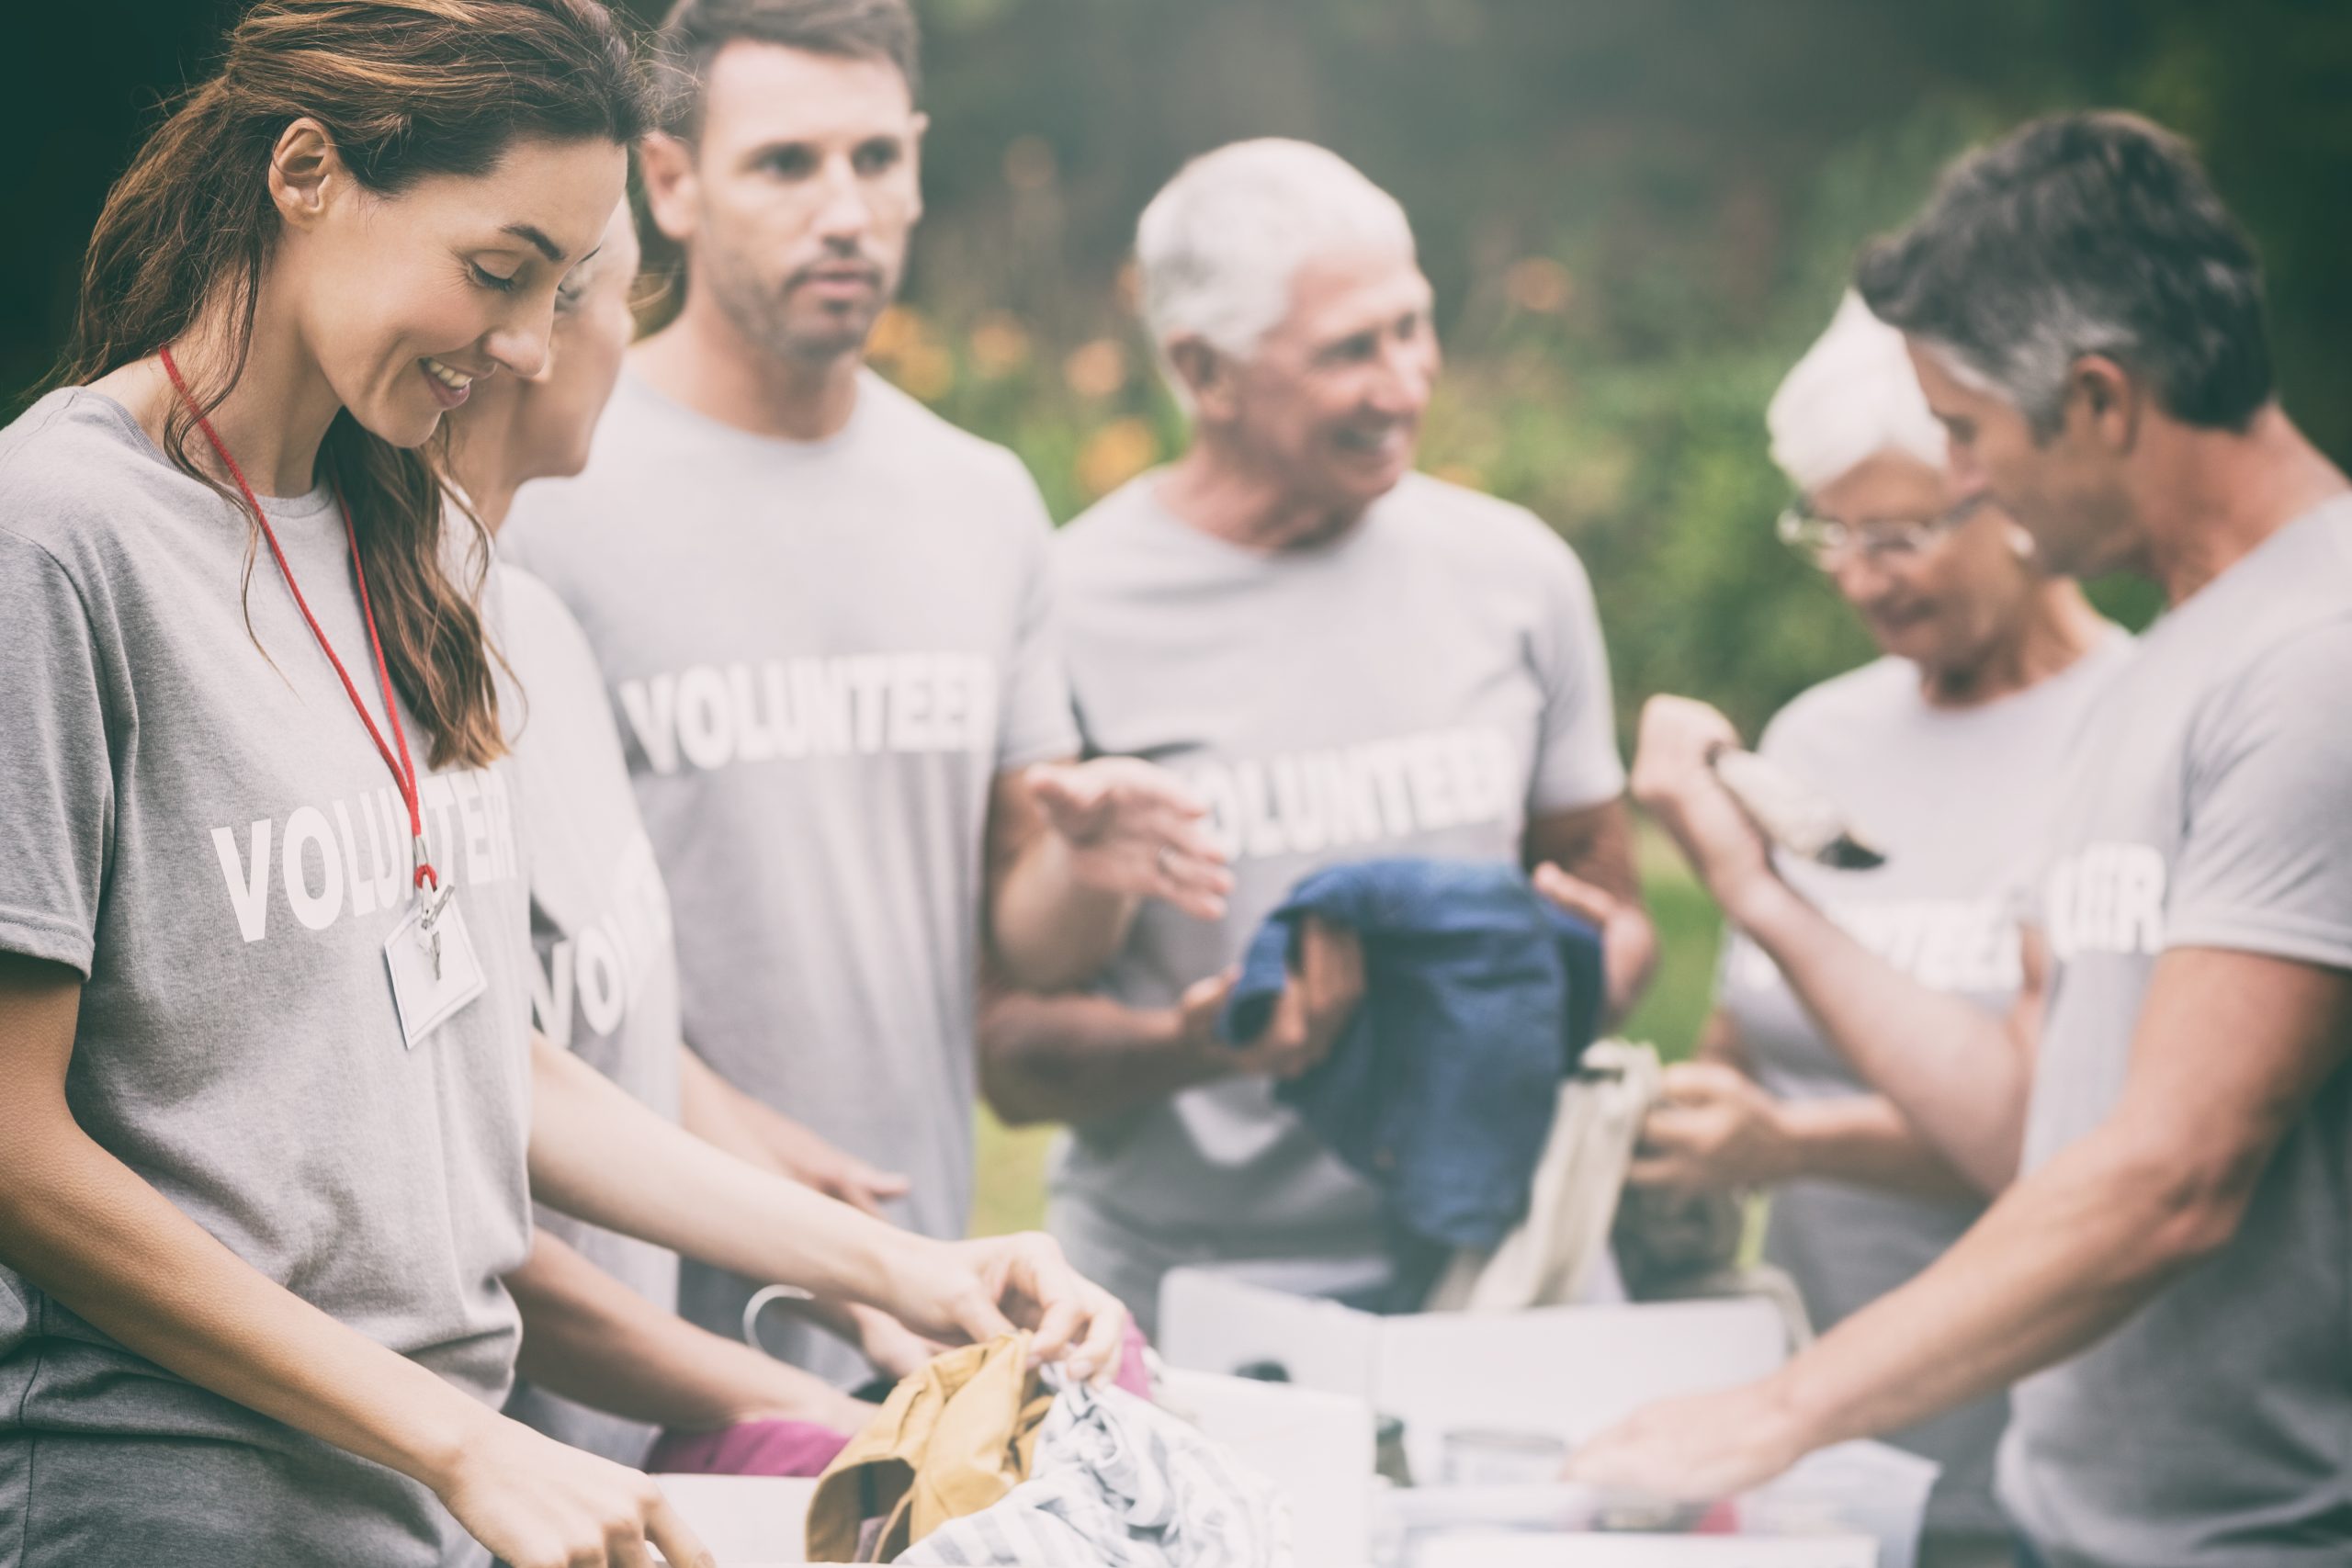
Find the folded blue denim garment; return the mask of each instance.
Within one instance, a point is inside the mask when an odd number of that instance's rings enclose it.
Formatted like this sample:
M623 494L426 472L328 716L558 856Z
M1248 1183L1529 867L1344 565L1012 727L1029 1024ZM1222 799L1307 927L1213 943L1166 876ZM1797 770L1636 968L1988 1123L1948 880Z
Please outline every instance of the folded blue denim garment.
M1250 1042L1264 1030L1294 962L1301 921L1311 916L1356 932L1364 951L1366 996L1325 1062L1277 1091L1342 1161L1380 1186L1391 1235L1448 1248L1497 1247L1523 1213L1555 1107L1557 1081L1572 1071L1600 1026L1604 991L1600 932L1544 899L1515 867L1498 863L1387 858L1327 868L1304 878L1253 937L1219 1026L1227 1042Z

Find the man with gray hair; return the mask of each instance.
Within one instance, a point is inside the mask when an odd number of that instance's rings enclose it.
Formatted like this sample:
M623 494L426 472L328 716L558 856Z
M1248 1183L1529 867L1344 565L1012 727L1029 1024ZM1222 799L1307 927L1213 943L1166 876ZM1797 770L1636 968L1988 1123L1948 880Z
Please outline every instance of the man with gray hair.
M1581 1452L1573 1471L1589 1481L1721 1495L1753 1483L1820 1444L1897 1427L2016 1382L1999 1495L2039 1564L2301 1566L2352 1562L2352 732L2341 698L2352 658L2352 487L2279 409L2272 388L2256 256L2185 146L2156 128L2122 115L2072 115L2038 122L1958 164L1914 227L1866 254L1858 282L1872 310L1904 332L1927 399L1948 432L1956 486L1990 491L2021 524L2053 572L2132 571L2161 583L2170 606L2094 709L2055 805L2020 1005L2007 1024L1901 977L1783 884L1705 765L1730 727L1700 705L1661 697L1645 716L1634 788L1687 849L1729 918L1772 957L1839 1050L1959 1166L2016 1171L2008 1190L1936 1265L1844 1322L1764 1384L1649 1410Z
M1161 1276L1176 1264L1280 1258L1312 1289L1376 1284L1385 1262L1374 1193L1273 1097L1328 1052L1361 993L1361 955L1350 936L1309 923L1290 986L1261 1038L1238 1048L1216 1038L1215 1021L1250 936L1302 876L1331 863L1407 854L1525 864L1559 901L1606 905L1612 999L1622 1008L1643 980L1655 942L1635 890L1601 634L1585 571L1563 540L1526 511L1412 471L1439 355L1410 227L1396 202L1332 152L1292 141L1226 146L1186 165L1142 215L1137 247L1147 324L1194 429L1184 455L1106 498L1057 538L1057 580L1077 705L1091 750L1152 758L1182 774L1206 804L1237 882L1225 916L1209 921L1153 907L1136 915L1101 995L999 996L983 1016L982 1086L1006 1118L1074 1123L1056 1172L1049 1223L1080 1266L1152 1321Z

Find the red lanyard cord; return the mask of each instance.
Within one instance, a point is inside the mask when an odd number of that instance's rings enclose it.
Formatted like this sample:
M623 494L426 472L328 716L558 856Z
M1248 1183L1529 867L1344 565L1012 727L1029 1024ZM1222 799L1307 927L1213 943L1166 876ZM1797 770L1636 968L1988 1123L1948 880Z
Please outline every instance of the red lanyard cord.
M306 602L275 531L243 472L188 389L167 346L159 354L164 369L214 451L235 481L260 528L294 601L338 677L387 767L391 771L409 816L414 844L414 886L439 888L439 878L427 857L416 771L410 754L377 628L351 513L339 490L334 493L345 522L366 625L379 679L386 714L394 741L390 745L365 706L360 693Z

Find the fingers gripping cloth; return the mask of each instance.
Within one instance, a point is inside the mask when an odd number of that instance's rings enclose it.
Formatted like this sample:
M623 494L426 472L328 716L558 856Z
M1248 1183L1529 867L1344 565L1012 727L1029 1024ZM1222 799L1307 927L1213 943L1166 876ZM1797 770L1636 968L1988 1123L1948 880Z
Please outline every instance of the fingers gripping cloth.
M1028 1475L1039 1428L1054 1399L1029 1361L1030 1335L1024 1332L947 1352L899 1382L875 1419L844 1448L819 1480L806 1527L810 1562L886 1562L952 1519L980 1511L1000 1501Z
M1289 1568L1293 1562L1288 1513L1269 1484L1181 1419L1121 1390L1072 1385L1057 1397L1038 1438L1033 1476L992 1508L944 1526L896 1561L919 1567L1019 1564L1021 1568Z

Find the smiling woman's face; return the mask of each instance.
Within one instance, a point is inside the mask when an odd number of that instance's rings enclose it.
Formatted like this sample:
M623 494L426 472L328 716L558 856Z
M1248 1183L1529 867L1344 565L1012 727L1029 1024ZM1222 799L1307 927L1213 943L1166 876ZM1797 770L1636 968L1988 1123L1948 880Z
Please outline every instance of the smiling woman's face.
M1933 673L1968 669L1980 662L2019 626L2039 580L2013 546L2014 524L1997 506L1987 502L1913 555L1903 556L1848 548L1826 563L1826 570L1841 595L1855 608L1883 652L1911 660ZM1931 520L1944 513L1959 497L1943 471L1913 457L1883 452L1866 460L1809 496L1813 512L1867 534L1872 527Z
M549 350L544 367L529 378L504 372L474 387L464 408L451 415L456 475L476 502L483 504L531 479L575 475L585 467L597 421L613 390L634 332L629 299L640 254L628 208L617 206L595 254L574 270L560 290Z
M428 176L391 197L368 193L339 168L329 175L319 209L311 220L287 228L273 261L273 282L293 297L297 327L336 398L361 425L397 446L417 447L432 435L443 413L464 403L475 380L495 374L536 375L546 358L560 283L596 246L624 189L625 150L603 140L560 141L533 139L519 141L485 175Z

